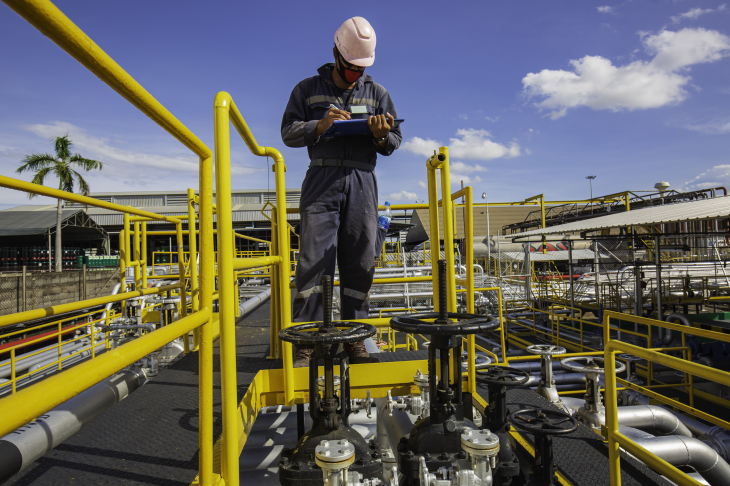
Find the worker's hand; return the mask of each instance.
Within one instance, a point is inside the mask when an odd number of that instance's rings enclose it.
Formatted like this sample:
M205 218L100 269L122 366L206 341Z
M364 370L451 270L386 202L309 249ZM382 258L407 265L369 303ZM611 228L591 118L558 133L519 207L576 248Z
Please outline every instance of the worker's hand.
M369 117L368 122L369 127L374 137L377 139L385 137L394 126L394 117L388 113L385 115L377 115Z
M335 108L330 108L327 113L326 117L318 121L316 132L315 130L315 138L317 138L326 132L335 121L342 120L350 120L350 113L346 111Z

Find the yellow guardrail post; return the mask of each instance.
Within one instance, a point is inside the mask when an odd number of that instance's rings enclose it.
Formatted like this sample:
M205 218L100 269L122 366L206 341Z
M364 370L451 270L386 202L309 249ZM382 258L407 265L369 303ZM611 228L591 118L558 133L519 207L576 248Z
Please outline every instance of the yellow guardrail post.
M439 223L438 200L438 187L436 175L436 169L439 165L441 160L445 160L446 156L442 153L435 153L427 163L428 195L429 206L430 238L429 242L431 257L431 269L432 273L431 277L433 293L433 301L434 313L439 311L438 262L440 259L440 236Z
M619 443L615 440L615 433L618 433L618 415L616 403L616 378L615 355L607 346L605 350L604 359L605 403L605 421L608 432L609 465L610 471L610 482L611 486L620 486L621 484ZM604 341L607 345L610 340L609 315L604 313L603 329L604 333Z
M141 268L142 284L142 288L147 288L147 222L141 222Z
M198 279L198 257L197 242L196 217L194 199L195 198L194 189L188 187L187 192L188 226L189 252L190 256L189 260L190 276L191 298L192 313L197 312L200 308L200 297ZM193 330L193 350L199 349L200 334L200 330L197 328Z
M199 419L200 423L199 442L200 453L199 458L199 485L204 486L211 486L213 481L213 327L212 318L200 327L199 356ZM200 273L199 300L200 310L212 312L213 306L212 299L215 288L215 261L213 227L213 163L212 156L200 157L199 181Z
M222 448L222 475L227 485L238 485L238 453L236 365L234 293L233 243L230 161L229 103L218 94L215 99L215 109L214 142L217 216L218 272L218 287L220 299L220 338L223 429Z
M134 221L134 232L135 230L133 249L134 247L133 257L136 264L134 267L135 283L135 289L139 289L142 288L141 267L141 260L140 255L141 251L140 242L140 225L139 221ZM141 313L141 307L140 310Z
M279 280L278 272L274 271L270 271L271 300L270 317L270 350L269 359L278 359L279 355L279 344L278 333L281 327L280 315L278 310L279 302L279 295L280 289L278 284ZM276 212L272 210L271 226L272 224L271 239L271 243L269 249L269 256L278 256L278 238L277 233L278 225L276 217Z
M180 287L179 293L180 299L180 315L183 317L187 316L187 289L186 274L184 262L184 242L183 238L182 223L180 222L176 224L178 264L178 272ZM189 346L189 340L186 335L186 347Z

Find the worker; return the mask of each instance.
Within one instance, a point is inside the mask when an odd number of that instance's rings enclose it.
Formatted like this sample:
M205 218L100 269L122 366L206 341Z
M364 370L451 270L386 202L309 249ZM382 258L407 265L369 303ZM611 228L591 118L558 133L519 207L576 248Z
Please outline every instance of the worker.
M281 129L283 142L290 147L307 147L310 164L302 184L300 206L300 252L295 276L296 292L293 302L293 322L322 321L322 275L334 276L336 263L339 269L341 320L368 318L369 291L372 284L378 244L382 245L384 234L378 234L378 194L375 173L377 155L389 156L399 147L402 139L400 128L395 125L396 111L388 91L363 71L374 63L376 36L371 24L363 17L354 17L345 21L335 33L334 62L319 67L317 75L303 80L293 89L284 114ZM322 137L335 121L353 118L367 118L370 132L363 135ZM344 345L352 364L380 361L369 356L363 342ZM313 349L301 346L296 349L294 367L307 366Z

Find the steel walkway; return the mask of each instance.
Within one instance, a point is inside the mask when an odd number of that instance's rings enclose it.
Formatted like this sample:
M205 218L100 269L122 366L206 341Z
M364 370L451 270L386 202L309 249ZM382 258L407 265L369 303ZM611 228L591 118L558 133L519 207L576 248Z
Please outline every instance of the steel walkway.
M25 485L127 485L188 486L197 476L198 466L198 353L191 353L178 361L120 403L101 415L68 440L10 480L8 484ZM268 360L270 308L269 301L238 322L236 327L238 400L242 398L255 374L262 369L281 367L281 361ZM214 433L217 440L221 433L220 377L218 339L214 345Z

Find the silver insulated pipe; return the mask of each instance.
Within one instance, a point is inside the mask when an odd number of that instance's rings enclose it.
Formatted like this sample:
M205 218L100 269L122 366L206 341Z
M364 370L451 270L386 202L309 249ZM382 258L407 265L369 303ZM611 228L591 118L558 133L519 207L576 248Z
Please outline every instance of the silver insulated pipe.
M0 485L40 458L50 450L56 447L80 430L83 426L142 386L148 380L142 371L123 371L94 386L43 415L36 420L22 427L0 439Z
M712 486L728 486L730 479L730 465L719 456L717 452L702 441L689 437L673 435L669 436L649 438L632 438L636 443L674 466L688 466L694 469Z

